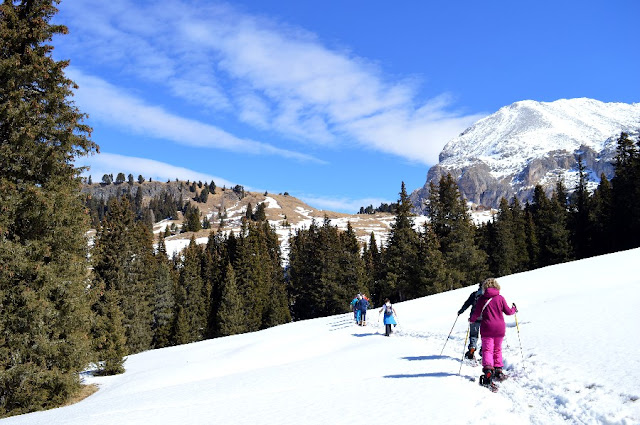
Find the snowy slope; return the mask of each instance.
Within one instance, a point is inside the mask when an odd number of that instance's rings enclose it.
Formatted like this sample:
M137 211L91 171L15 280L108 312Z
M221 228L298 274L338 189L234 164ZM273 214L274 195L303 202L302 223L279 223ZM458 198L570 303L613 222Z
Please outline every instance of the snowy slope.
M101 378L86 376L85 381L99 383L100 391L76 405L5 419L1 424L214 424L418 424L640 424L640 361L638 337L640 333L640 249L550 267L499 279L506 301L518 304L519 333L513 316L506 317L505 362L512 375L495 395L468 379L480 375L480 368L463 365L458 376L467 328L468 312L456 319L456 313L475 286L395 305L400 324L391 338L382 337L377 310L370 311L368 327L355 327L349 314L293 323L259 332L141 353L128 358L124 375ZM455 319L456 325L442 355L441 350Z

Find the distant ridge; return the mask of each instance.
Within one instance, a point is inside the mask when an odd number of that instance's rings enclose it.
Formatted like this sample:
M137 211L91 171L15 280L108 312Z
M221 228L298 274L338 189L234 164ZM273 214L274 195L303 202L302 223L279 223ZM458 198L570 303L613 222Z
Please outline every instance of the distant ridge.
M480 120L457 137L448 142L440 154L439 162L428 171L425 185L412 193L411 198L417 212L424 213L424 202L428 197L428 188L431 181L438 182L440 177L449 173L456 179L463 194L468 201L490 207L497 207L502 196L510 200L514 195L521 201L530 200L534 185L541 184L549 193L559 179L563 179L568 189L573 189L577 180L577 161L580 156L589 173L589 181L596 186L602 173L610 179L613 175L612 161L615 155L617 138L623 130L635 138L640 130L640 104L608 103L586 98L557 100L553 102L521 101L502 108L495 113Z

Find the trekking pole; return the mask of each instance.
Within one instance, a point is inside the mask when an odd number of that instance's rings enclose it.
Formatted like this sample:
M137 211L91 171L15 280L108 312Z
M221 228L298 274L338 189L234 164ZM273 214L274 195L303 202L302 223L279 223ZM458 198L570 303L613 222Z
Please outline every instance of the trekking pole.
M520 337L520 333L518 321L517 317L517 313L514 313L516 324L518 334L519 344L520 346L521 356L523 364L523 370L525 369L524 364L524 359L522 345Z
M461 360L459 371L459 375L460 377L462 365L464 361L464 356L467 340L469 336L470 330L470 325L469 325L465 339L465 341L463 347L463 354Z
M443 355L442 354L450 336L454 328L457 321L457 318L460 316L458 315L455 320L453 325L449 334L441 351L441 354L439 355Z

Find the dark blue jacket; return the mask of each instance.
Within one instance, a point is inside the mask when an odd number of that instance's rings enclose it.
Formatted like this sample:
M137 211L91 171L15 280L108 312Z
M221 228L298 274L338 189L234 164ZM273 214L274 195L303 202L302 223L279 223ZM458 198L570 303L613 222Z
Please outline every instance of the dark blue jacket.
M471 318L471 314L472 316L476 306L478 300L482 294L482 290L477 290L472 293L459 311L458 310L458 315L462 314L467 308L471 307L470 316Z
M356 304L356 308L360 310L361 311L366 311L369 305L369 303L366 299L362 298Z

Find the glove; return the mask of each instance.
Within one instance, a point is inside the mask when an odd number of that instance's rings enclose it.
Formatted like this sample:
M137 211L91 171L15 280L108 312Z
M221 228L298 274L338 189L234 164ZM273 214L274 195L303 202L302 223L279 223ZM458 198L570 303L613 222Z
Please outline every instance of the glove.
M516 303L512 303L512 308L514 308L517 313L518 311L518 310L515 304Z
M459 311L458 312L458 316L462 314L464 312L461 310Z

